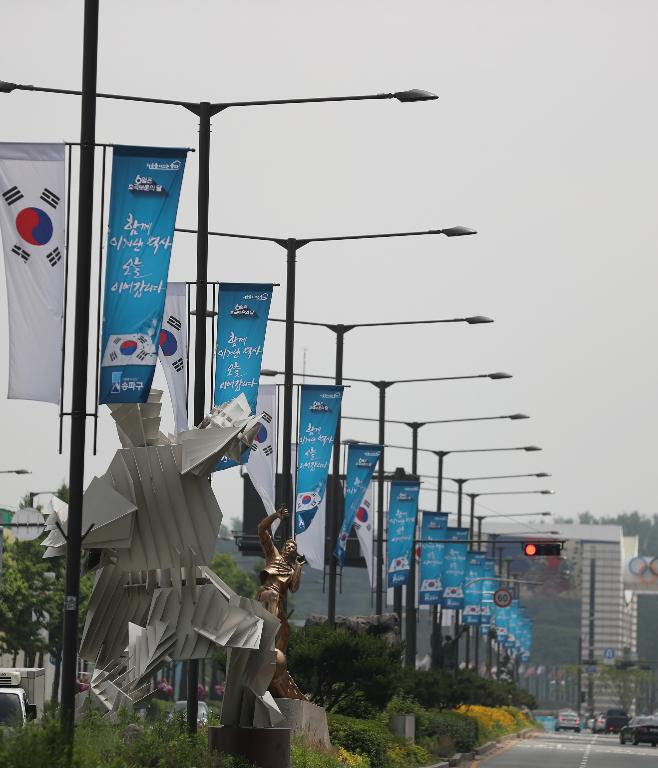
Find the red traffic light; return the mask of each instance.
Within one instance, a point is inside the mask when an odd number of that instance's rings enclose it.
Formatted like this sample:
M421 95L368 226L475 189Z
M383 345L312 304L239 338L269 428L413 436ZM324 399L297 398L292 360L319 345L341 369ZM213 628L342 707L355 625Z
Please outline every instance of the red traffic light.
M523 544L523 551L525 556L530 557L540 557L561 556L562 550L562 542L548 541L535 541L533 542L527 542Z

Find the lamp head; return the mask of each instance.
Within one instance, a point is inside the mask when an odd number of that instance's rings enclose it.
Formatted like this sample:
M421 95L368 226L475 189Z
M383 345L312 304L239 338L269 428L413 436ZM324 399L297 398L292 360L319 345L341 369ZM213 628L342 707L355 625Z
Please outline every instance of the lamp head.
M448 237L452 237L472 235L477 234L477 231L468 227L462 226L455 226L453 227L445 228L440 230L436 230L437 233L440 233Z
M522 413L516 413L508 416L509 420L519 420L531 418L527 415Z
M550 477L551 476L550 473L542 472L538 472L540 473L535 473L535 475L533 476L540 478L546 477Z
M493 319L485 316L472 316L465 319L468 324L480 324L493 323L494 321Z
M31 474L31 471L30 471L26 469L19 469L14 471L15 474L20 475Z
M262 368L260 372L262 376L272 377L276 376L280 374L280 372L276 370L264 368Z
M0 93L10 93L18 87L18 84L0 80Z
M539 492L543 495L554 495L555 491L553 490L542 490Z
M530 445L532 446L527 446L523 447L523 450L527 452L531 452L540 451L543 449L539 447Z
M504 372L495 372L487 375L490 379L495 380L508 379L512 378L512 375Z
M419 102L439 99L437 95L428 91L420 89L410 89L412 90L401 91L393 93L393 97L399 101L404 103L409 102Z

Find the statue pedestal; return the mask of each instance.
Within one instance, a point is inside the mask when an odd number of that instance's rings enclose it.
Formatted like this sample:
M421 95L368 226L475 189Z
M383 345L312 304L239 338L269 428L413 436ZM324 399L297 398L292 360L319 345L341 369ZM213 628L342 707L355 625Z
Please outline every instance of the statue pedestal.
M286 717L287 724L293 734L303 736L309 743L327 748L331 747L330 743L326 712L323 708L308 701L292 699L275 698L276 703L282 713Z
M208 730L209 746L211 751L215 751L232 756L241 757L254 764L255 768L290 768L291 764L290 749L290 736L291 732L289 728L255 728L231 726L210 726Z

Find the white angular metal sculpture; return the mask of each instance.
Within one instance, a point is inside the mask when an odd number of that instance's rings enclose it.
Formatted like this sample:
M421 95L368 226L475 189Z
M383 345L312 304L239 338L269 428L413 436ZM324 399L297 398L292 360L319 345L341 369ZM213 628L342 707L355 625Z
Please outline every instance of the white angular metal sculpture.
M258 426L243 395L209 414L199 427L168 437L159 432L161 392L153 390L146 404L110 406L123 447L117 451L105 475L93 479L85 493L83 503L83 544L87 569L96 571L80 648L80 657L97 664L87 696L110 716L146 695L150 675L168 661L208 658L216 645L229 649L222 722L228 726L273 726L284 719L267 690L275 669L275 638L281 623L256 601L237 595L207 567L214 553L222 516L208 476L223 455L238 459L251 442ZM66 546L67 506L54 499L46 522L45 557L63 556Z

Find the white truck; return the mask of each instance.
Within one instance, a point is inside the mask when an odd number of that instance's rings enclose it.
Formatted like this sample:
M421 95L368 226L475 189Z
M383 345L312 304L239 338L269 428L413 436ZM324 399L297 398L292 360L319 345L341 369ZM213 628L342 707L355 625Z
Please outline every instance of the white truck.
M43 713L45 694L45 670L41 668L0 668L0 727L7 726L23 725L29 720L41 717Z

